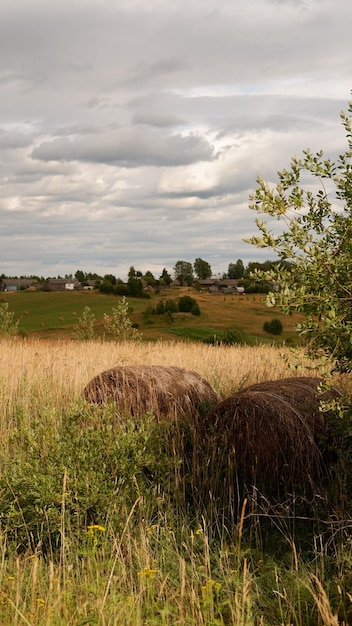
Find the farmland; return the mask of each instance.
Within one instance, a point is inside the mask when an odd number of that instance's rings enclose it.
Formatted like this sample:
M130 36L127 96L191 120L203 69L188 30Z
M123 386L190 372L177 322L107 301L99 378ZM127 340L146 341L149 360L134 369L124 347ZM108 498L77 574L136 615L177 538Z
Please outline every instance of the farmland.
M294 344L297 340L294 329L299 316L284 317L280 311L266 307L263 294L241 295L217 295L201 292L188 288L168 289L159 294L152 294L150 298L132 298L128 299L132 311L130 316L133 323L137 325L145 340L152 341L159 339L203 340L215 335L221 337L227 328L236 327L245 335L247 343L272 343L276 339L263 331L263 324L274 317L280 319L283 325L284 332L277 340L280 344L284 340ZM2 294L0 298L5 299L9 302L9 306L20 320L20 330L26 336L45 338L72 338L74 326L87 305L96 316L96 336L102 338L104 335L103 316L110 313L119 300L116 296L99 294L95 292L44 292L22 291L13 293ZM188 294L198 302L201 312L199 317L188 314L174 314L171 322L165 315L156 315L151 312L160 300L177 299Z
M111 368L154 366L188 370L204 378L220 398L226 399L249 385L299 376L324 376L324 363L307 361L302 347L293 358L288 346L294 343L295 316L285 318L276 310L265 308L262 295L220 296L180 289L142 299L130 299L131 318L143 335L143 341L108 342L101 319L120 299L90 292L49 293L28 291L1 295L20 319L20 336L0 339L0 430L2 445L0 456L0 625L59 626L108 625L121 626L290 626L348 626L352 617L351 579L352 575L351 523L349 508L350 478L344 471L327 487L319 488L317 494L284 490L271 501L265 490L265 476L261 476L262 493L253 485L240 485L239 474L228 462L234 446L220 427L215 430L225 441L229 455L223 458L221 446L209 447L212 424L187 414L159 421L150 410L142 415L130 414L111 405L90 405L82 392L92 378ZM152 313L160 299L176 299L190 294L200 305L201 316L177 313L171 319ZM72 339L74 327L87 305L96 316L96 337L91 342ZM211 345L202 342L211 334L218 336L233 326L245 334L245 345ZM273 446L273 459L287 443L284 414L281 435L266 439L265 450ZM285 331L277 338L262 332L264 320L280 318ZM310 439L287 449L299 467L307 467L309 459L299 456L299 449L309 450ZM288 421L290 429L296 418L303 433L302 416L291 402ZM349 393L349 377L334 375L333 384ZM165 385L165 396L172 397L177 378ZM269 470L268 481L278 472L274 466ZM214 465L210 464L209 450L215 450ZM130 393L144 393L135 388Z

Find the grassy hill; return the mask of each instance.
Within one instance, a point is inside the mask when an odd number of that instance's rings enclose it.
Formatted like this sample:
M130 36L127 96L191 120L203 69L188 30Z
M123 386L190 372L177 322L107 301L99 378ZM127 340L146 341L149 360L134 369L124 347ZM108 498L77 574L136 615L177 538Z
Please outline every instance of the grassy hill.
M137 325L145 340L174 339L202 341L212 336L221 339L228 328L235 327L244 334L247 343L280 343L284 341L294 344L297 340L294 329L299 316L283 316L279 310L266 308L263 294L227 295L216 295L197 291L190 288L172 288L157 294L151 294L150 298L127 298L131 308L131 320ZM11 309L20 320L20 331L27 336L50 338L71 338L76 324L83 311L84 307L89 306L96 318L96 337L103 337L105 331L103 323L104 313L110 313L119 300L118 296L101 294L96 292L40 292L28 291L3 294L1 298L7 300ZM171 322L166 315L156 315L153 311L160 300L172 299L178 301L183 295L189 295L198 302L201 312L199 317L186 313L175 313ZM275 317L281 320L284 330L281 336L275 338L263 331L263 323Z

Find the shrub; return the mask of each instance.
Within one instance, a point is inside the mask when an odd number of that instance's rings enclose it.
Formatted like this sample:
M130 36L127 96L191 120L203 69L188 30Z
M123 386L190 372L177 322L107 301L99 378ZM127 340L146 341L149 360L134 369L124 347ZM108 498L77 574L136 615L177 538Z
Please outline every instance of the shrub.
M194 302L196 303L192 306L191 313L192 315L196 316L200 316L201 313L200 310L199 306L197 302Z
M157 303L155 311L157 315L161 315L165 313L165 308L163 300L161 300Z
M176 301L172 299L167 299L165 305L165 312L176 313L178 310L178 305Z
M283 330L283 326L280 320L276 318L274 318L270 321L266 321L263 326L263 330L268 333L274 335L278 335L282 334Z
M9 303L5 301L0 303L0 336L15 336L18 332L19 321L15 319L15 313L9 310Z
M119 283L118 283L113 287L113 291L114 295L123 296L128 296L129 294L129 289L127 285Z
M7 464L0 478L0 522L6 521L7 542L20 552L35 550L39 544L43 554L59 555L63 524L81 543L87 533L87 526L94 524L105 525L107 519L113 522L117 531L124 527L126 513L140 496L152 507L157 500L154 491L154 485L159 484L160 493L168 480L172 481L172 467L175 461L166 450L166 437L170 426L157 424L146 415L136 429L136 421L128 420L116 425L113 434L111 406L94 412L91 406L89 412L80 407L79 413L71 412L62 416L62 425L57 429L48 429L48 425L38 424L32 431L25 428L14 432L12 442L16 448L16 453Z
M242 332L237 328L236 327L232 327L232 328L227 329L223 338L222 341L225 345L229 345L244 344L245 342L244 336Z
M86 306L83 311L82 316L78 318L78 324L74 328L74 337L80 340L88 341L94 339L94 334L95 314L91 310L89 306Z
M181 297L179 301L178 308L179 312L191 312L194 305L198 305L195 299L190 296L185 296Z
M141 340L141 335L133 325L128 315L129 311L129 305L124 295L120 303L112 309L112 315L104 314L104 326L107 331L116 341L137 340Z

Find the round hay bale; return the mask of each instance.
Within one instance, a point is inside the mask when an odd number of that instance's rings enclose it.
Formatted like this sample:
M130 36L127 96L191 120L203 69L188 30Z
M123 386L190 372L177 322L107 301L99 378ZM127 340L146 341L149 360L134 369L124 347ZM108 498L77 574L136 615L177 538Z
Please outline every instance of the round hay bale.
M229 473L236 474L236 481L240 480L241 484L271 487L281 490L294 488L298 485L313 485L316 478L322 473L324 466L324 450L329 434L329 426L326 413L320 410L320 400L341 396L342 392L335 387L322 393L319 388L324 382L321 378L309 377L300 377L265 382L253 385L239 392L219 403L200 425L201 436L205 444L204 452L212 467L221 466L226 467L226 480L231 480Z
M111 401L115 403L117 411L133 416L141 416L151 411L157 420L167 418L175 419L203 414L219 402L220 397L206 380L197 373L176 367L152 366L123 366L112 368L97 375L88 383L83 392L84 397L88 402L100 404Z

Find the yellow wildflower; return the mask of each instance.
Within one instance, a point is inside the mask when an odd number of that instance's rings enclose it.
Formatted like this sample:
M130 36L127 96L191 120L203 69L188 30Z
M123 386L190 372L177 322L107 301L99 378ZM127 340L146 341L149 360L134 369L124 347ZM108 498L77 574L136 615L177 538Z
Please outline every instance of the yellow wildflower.
M157 573L158 570L156 569L152 569L148 567L147 567L140 571L138 571L138 577L142 578L153 579Z

